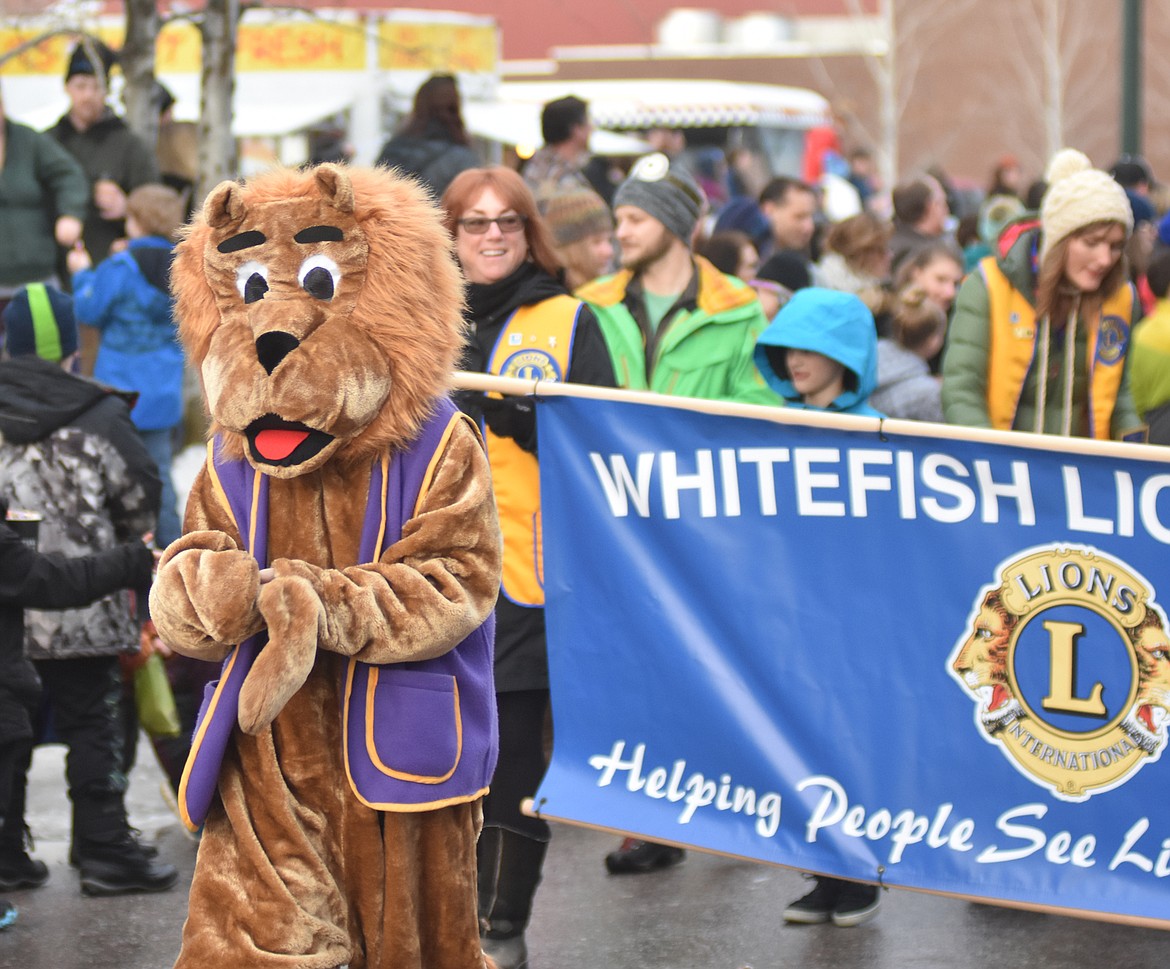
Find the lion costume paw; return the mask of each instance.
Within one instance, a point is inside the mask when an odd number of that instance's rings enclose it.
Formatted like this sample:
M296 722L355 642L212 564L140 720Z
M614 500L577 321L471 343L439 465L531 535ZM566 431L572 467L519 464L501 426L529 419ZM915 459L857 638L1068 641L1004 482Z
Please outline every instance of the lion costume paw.
M313 667L321 623L325 622L325 610L313 586L307 579L297 576L280 576L260 588L259 609L268 627L268 642L260 652L241 688L238 718L241 729L248 734L258 734L271 723L306 680Z
M157 576L150 593L150 608L152 619L165 642L189 654L209 659L223 658L226 646L239 643L263 628L264 621L257 605L260 588L259 565L252 555L239 549L229 536L220 531L195 531L185 535L168 547L161 559Z

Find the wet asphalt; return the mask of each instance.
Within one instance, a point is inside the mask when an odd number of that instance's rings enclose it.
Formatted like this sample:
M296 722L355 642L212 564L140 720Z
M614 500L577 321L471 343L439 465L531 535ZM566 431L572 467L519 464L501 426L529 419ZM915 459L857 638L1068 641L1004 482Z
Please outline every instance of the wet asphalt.
M878 918L858 928L785 925L780 914L786 903L805 892L805 882L797 872L690 851L683 865L647 875L608 876L601 859L617 842L615 835L557 824L528 935L531 969L912 969L1097 969L1160 965L1170 959L1170 932L1005 909L902 890L886 891ZM17 924L0 935L0 969L164 969L171 966L177 953L197 844L188 838L161 794L162 776L144 744L127 799L133 822L181 872L180 884L169 893L90 899L80 894L76 872L68 866L69 808L63 781L63 747L39 747L34 761L28 818L36 841L36 855L51 866L50 883L38 890L8 894L21 910Z

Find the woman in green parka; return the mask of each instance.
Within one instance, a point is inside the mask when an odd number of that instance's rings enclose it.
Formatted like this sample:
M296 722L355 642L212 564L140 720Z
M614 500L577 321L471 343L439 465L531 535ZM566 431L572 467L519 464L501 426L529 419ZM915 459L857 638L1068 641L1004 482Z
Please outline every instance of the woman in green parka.
M1041 206L1040 225L1000 239L1001 254L985 258L964 282L958 295L943 364L942 399L946 420L953 424L1105 439L1140 438L1142 428L1129 391L1127 354L1132 328L1142 313L1133 286L1129 283L1123 251L1134 220L1123 188L1076 150L1064 149L1053 158L1047 174L1049 187Z

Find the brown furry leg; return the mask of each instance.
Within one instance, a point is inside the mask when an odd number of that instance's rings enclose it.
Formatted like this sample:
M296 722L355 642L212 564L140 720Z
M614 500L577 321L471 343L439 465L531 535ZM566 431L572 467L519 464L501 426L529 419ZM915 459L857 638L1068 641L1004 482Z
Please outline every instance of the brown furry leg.
M481 806L476 802L416 813L385 813L382 819L386 872L384 904L379 914L382 919L382 936L378 962L367 930L368 969L484 969L486 964L479 940L477 905L475 845Z
M335 675L313 676L268 730L254 737L237 733L226 754L219 781L221 800L214 805L203 832L177 969L332 969L348 963L357 968L350 898L363 887L378 896L382 880L380 853L365 861L362 872L350 878L342 867L343 844L377 837L376 815L349 797L339 756Z

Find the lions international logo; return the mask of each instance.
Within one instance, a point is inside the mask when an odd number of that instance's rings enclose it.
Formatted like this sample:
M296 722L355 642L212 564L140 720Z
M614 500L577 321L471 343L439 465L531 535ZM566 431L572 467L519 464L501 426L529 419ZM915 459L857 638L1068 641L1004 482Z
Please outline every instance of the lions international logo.
M1103 364L1112 365L1120 361L1124 356L1128 342L1129 332L1129 326L1122 318L1115 316L1105 316L1100 321L1097 340L1097 357Z
M501 367L500 376L530 380L560 381L561 377L560 365L552 355L542 349L536 348L526 348L508 356Z
M947 659L950 673L976 699L976 723L988 742L999 745L1017 770L1063 799L1078 802L1122 784L1146 763L1157 760L1166 744L1170 704L1170 643L1165 616L1154 602L1153 589L1135 570L1093 548L1053 546L1030 551L1001 567L996 584L982 588L966 630Z

